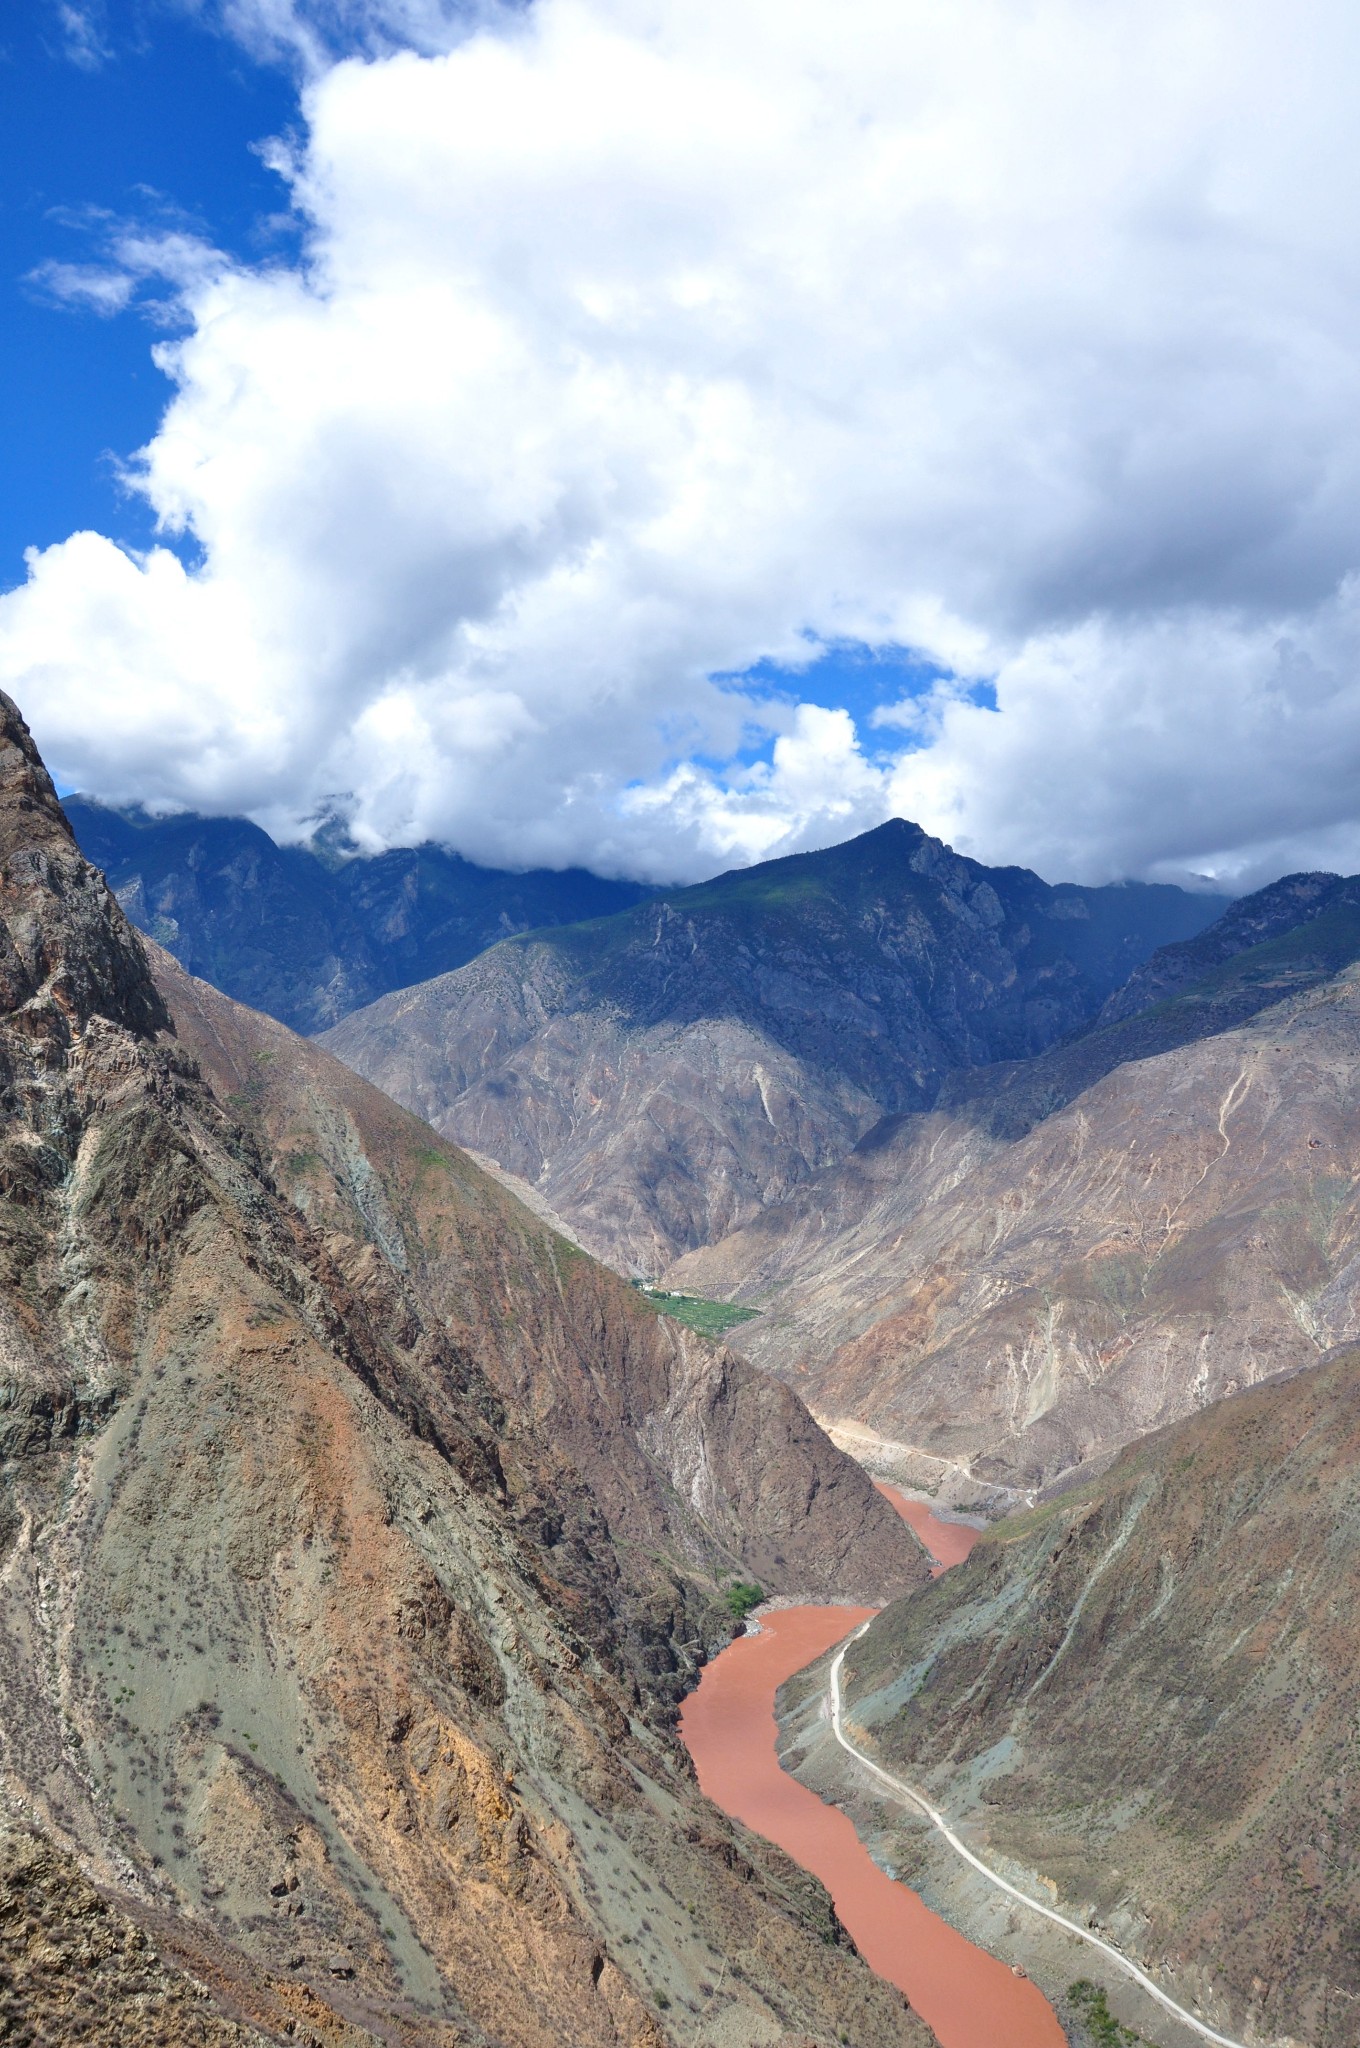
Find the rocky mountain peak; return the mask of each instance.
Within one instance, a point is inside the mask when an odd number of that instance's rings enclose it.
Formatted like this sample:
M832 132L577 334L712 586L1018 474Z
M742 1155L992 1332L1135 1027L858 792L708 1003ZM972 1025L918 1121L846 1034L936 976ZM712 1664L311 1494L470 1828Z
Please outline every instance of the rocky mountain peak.
M0 860L7 861L15 851L39 846L57 846L66 851L74 846L73 837L50 777L40 757L24 720L12 699L0 691Z
M152 980L142 949L106 884L80 853L25 722L11 699L0 693L0 1012L25 1038L63 1047L97 1015L147 1038L170 1027L168 1014Z
M904 852L909 854L925 846L943 848L943 842L931 838L919 824L901 817L893 817L860 835L849 843L867 854L878 852L900 857Z

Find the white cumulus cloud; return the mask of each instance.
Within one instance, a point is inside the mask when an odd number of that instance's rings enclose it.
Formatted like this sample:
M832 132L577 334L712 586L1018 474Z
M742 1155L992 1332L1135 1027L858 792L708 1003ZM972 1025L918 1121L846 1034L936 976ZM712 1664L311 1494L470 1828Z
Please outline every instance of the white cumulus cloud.
M305 55L302 140L276 157L307 230L301 261L251 268L125 235L114 277L167 271L186 329L158 352L175 394L135 473L167 541L140 558L91 533L31 556L28 583L0 600L0 673L65 777L110 797L248 811L287 834L339 800L365 845L435 836L497 864L570 861L668 878L843 836L899 809L976 853L1079 876L1209 869L1228 878L1309 858L1360 865L1355 573L1360 569L1360 317L1353 235L1360 149L1352 108L1360 18L1332 0L1303 0L1287 17L1263 0L684 0L542 0L517 11L240 3L241 31ZM824 644L910 649L944 674L927 696L872 720L713 680L767 663L801 670ZM110 308L120 285L49 272L48 288ZM344 17L366 54L330 62L325 23Z

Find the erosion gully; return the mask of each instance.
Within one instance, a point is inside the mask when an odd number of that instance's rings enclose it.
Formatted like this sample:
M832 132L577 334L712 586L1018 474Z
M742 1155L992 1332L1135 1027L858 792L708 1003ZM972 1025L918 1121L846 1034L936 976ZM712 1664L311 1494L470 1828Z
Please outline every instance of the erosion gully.
M875 1865L847 1816L780 1769L776 1754L775 1694L782 1683L843 1639L875 1609L802 1605L762 1615L759 1633L738 1639L705 1668L698 1689L685 1703L680 1727L704 1793L731 1815L781 1848L826 1885L842 1921L871 1969L898 1987L947 2048L1064 2048L1065 2034L1038 1987L966 1939L926 1907L916 1894ZM967 1556L978 1532L965 1525L938 1520L925 1502L911 1501L887 1486L879 1488L911 1525L941 1573Z

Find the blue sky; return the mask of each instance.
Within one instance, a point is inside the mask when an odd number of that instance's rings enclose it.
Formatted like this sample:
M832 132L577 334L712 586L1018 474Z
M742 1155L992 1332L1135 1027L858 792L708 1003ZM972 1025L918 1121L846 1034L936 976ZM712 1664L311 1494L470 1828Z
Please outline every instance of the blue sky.
M153 435L173 389L150 356L163 328L155 312L137 304L115 317L54 299L40 275L48 264L87 266L99 260L111 224L183 227L246 263L276 259L296 237L283 183L261 160L260 143L296 129L299 117L297 73L279 62L261 61L181 7L110 0L89 14L90 37L73 38L54 0L23 0L11 22L0 75L0 272L7 301L0 331L0 414L10 486L0 507L0 583L11 588L24 579L24 554L87 526L140 550L156 539L153 511L123 480L123 464ZM827 647L806 669L764 660L727 679L788 702L845 708L867 733L875 711L929 687L942 671L910 650L843 641ZM771 759L774 735L749 734L730 758L746 766ZM193 559L183 535L168 539Z
M43 275L55 266L93 267L120 226L188 232L246 264L277 260L297 237L285 186L261 158L263 141L296 132L299 120L299 69L258 55L173 0L102 0L75 17L56 0L23 0L9 21L0 70L0 270L7 302L0 328L0 415L10 484L0 508L0 588L22 583L26 550L47 547L87 526L139 552L159 540L194 561L192 535L158 533L153 508L126 480L126 463L154 435L173 388L152 359L153 345L178 325L152 283L116 315L54 296ZM819 650L807 667L763 659L718 680L781 704L844 708L868 735L875 712L930 687L942 670L910 650L841 640ZM770 763L777 734L748 729L722 761L696 752L704 767Z
M24 549L46 546L87 525L144 547L153 523L144 501L120 488L117 466L151 437L171 391L149 354L156 331L136 315L111 319L61 306L25 280L45 262L89 263L99 254L102 218L163 220L183 215L218 244L248 257L259 255L287 195L250 146L297 119L297 94L286 72L253 62L233 41L206 31L173 6L129 6L114 0L98 19L107 56L78 63L51 0L20 0L5 13L0 72L0 433L6 453L6 488L0 503L0 582L22 582Z
M0 403L7 467L0 531L0 672L61 778L113 800L247 812L286 838L338 809L368 847L433 836L493 864L575 863L669 880L844 837L896 812L986 860L1027 862L1056 880L1206 874L1236 885L1298 866L1360 867L1360 298L1353 255L1360 163L1350 84L1360 66L1360 15L1339 1L1137 0L617 0L20 0L6 13L0 77Z

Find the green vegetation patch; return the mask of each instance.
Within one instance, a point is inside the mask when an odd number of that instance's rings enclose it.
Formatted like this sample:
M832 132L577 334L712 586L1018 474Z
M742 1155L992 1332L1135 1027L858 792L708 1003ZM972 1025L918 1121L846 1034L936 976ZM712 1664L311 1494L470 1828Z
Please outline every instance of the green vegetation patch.
M717 1302L690 1295L660 1290L635 1282L635 1286L645 1302L657 1313L669 1316L703 1335L716 1338L742 1323L757 1316L760 1311L732 1303Z
M325 1162L321 1153L313 1148L302 1147L288 1150L282 1156L282 1165L290 1178L301 1178L324 1167Z
M750 1612L764 1600L765 1596L762 1588L755 1583L736 1581L723 1588L723 1596L729 1611L735 1620L743 1621Z
M1084 2026L1095 2048L1144 2048L1144 2038L1122 2024L1110 2013L1106 1992L1088 1980L1081 1979L1068 1986L1067 1999Z

